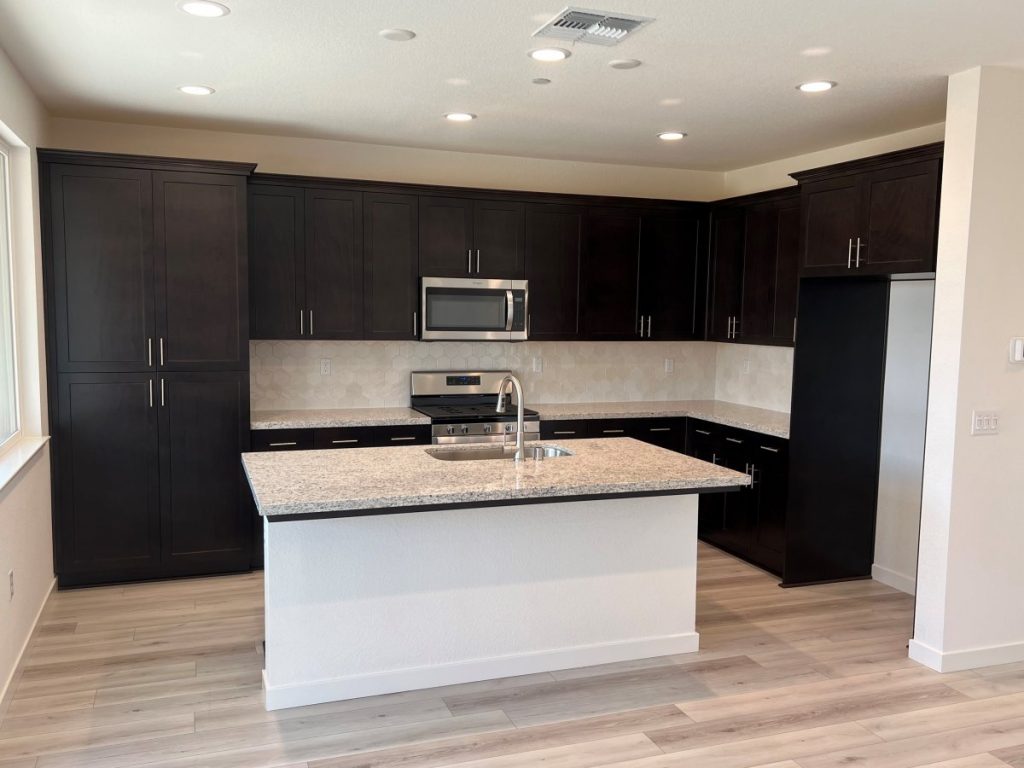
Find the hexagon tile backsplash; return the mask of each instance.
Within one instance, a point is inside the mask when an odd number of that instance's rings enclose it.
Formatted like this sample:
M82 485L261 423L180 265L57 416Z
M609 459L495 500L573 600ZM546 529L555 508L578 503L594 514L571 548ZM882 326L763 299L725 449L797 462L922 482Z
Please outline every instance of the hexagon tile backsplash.
M504 342L322 341L251 341L251 397L253 410L409 406L409 372L416 370L512 369L523 380L527 401L537 403L710 399L716 396L716 378L724 375L731 384L732 402L743 402L744 398L729 370L723 372L716 362L716 344L700 342L529 342L512 344ZM791 369L791 358L768 367L773 378L785 378ZM767 382L762 378L752 399L763 399ZM321 375L319 362L330 359L331 374ZM785 389L789 382L775 383L773 390ZM665 359L672 360L672 372L666 372ZM785 392L771 400L780 401L789 397Z

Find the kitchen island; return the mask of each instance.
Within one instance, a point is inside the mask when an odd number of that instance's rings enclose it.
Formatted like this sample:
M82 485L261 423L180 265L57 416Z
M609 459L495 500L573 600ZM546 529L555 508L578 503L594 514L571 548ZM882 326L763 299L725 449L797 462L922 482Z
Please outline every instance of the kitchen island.
M695 615L697 494L732 490L750 483L747 476L632 439L576 440L563 446L571 455L516 463L508 459L441 461L425 446L244 454L243 462L265 529L266 705L270 709L698 650ZM466 445L457 451L489 450Z

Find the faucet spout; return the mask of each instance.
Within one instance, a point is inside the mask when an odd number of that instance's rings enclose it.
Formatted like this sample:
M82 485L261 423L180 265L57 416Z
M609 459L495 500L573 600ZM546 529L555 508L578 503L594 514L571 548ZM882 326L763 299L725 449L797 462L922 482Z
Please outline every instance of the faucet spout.
M517 405L517 421L515 461L523 461L525 457L524 439L525 433L524 421L525 415L525 406L522 385L516 376L509 374L504 377L499 386L498 398L496 411L502 414L505 410L505 400L508 384L512 383Z

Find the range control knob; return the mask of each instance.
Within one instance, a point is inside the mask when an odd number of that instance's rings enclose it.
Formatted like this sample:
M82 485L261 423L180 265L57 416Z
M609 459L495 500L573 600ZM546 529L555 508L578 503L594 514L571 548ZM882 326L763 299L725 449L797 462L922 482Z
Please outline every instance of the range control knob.
M455 433L455 427L453 426L447 426L446 429L446 433L449 435L454 435Z
M490 434L492 431L492 425L486 423L483 427L483 432L486 434Z
M465 435L468 434L469 430L469 426L467 425L460 425L459 429L460 429L461 434Z
M506 432L510 433L514 431L515 425L511 423L507 423L504 428Z

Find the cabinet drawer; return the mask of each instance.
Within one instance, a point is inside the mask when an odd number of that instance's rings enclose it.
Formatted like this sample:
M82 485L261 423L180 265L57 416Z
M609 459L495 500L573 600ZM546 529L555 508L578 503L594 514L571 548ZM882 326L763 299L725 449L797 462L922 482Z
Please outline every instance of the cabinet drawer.
M598 419L589 421L588 430L588 436L594 438L636 437L637 419Z
M409 425L374 427L363 428L366 438L366 445L374 447L431 444L431 426L425 425Z
M314 447L318 449L336 449L345 448L368 447L368 429L364 427L347 427L343 428L327 428L314 430Z
M541 439L548 440L580 439L588 437L588 433L589 423L585 420L558 420L556 421L541 421L540 428Z
M313 430L307 429L273 429L269 430L256 430L251 432L252 446L253 451L273 451L310 449L314 446Z
M645 418L643 419L635 419L631 427L631 436L639 440L671 450L679 452L683 452L685 445L685 438L686 418Z

